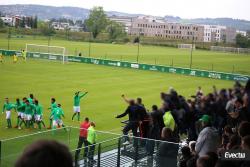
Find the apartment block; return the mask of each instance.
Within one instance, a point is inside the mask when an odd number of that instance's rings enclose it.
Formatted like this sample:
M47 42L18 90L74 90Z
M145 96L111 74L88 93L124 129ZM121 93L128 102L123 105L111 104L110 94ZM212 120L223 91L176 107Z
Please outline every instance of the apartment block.
M121 16L117 16L113 15L114 16L107 17L111 20L114 21L123 25L125 29L125 32L129 33L128 32L131 26L132 22L132 21L134 17Z
M181 40L190 40L194 39L194 40L199 42L203 41L204 27L199 25L190 24L172 23L164 22L166 21L159 19L150 17L140 16L142 17L134 18L132 22L131 26L129 30L129 34L134 35L140 35L148 37L158 37L170 39Z

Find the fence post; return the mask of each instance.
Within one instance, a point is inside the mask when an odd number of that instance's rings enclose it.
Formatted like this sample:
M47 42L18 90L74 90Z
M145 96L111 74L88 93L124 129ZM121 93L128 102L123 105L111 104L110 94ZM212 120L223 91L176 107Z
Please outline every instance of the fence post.
M120 150L121 142L121 138L119 138L118 141L118 146L117 159L117 167L120 167Z
M135 137L134 136L135 148L135 167L137 166L138 158L138 146L139 138Z
M98 158L97 167L100 167L101 159L101 144L99 144L98 147Z
M1 167L2 156L2 152L1 148L2 144L2 141L0 139L0 165Z

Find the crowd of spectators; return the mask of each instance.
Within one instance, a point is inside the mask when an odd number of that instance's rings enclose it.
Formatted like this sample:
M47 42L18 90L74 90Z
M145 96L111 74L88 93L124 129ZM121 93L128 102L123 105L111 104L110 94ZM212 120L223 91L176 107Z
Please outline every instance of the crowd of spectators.
M115 117L118 118L128 115L129 119L122 132L126 136L131 129L134 136L147 138L156 140L167 141L159 144L157 154L157 162L158 166L176 166L177 162L181 167L205 167L224 166L241 167L250 166L250 162L245 158L237 160L225 160L227 151L250 152L250 79L245 85L236 81L232 88L218 90L214 85L212 92L205 94L199 86L195 94L188 99L178 93L174 88L170 88L167 93L163 92L160 95L162 102L162 106L153 105L150 112L144 106L141 98L134 99L127 99L123 94L122 96L129 105L125 112ZM152 156L155 148L155 142L148 140L144 143L149 157ZM178 146L173 143L180 143L186 135L186 145L181 148L181 158L177 161ZM126 137L124 144L128 144L128 137ZM140 129L140 133L137 133L137 129Z

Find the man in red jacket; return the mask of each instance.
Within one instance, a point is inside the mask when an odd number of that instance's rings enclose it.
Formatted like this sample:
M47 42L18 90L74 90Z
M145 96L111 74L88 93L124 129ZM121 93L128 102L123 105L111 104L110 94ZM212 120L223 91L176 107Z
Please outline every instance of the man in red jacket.
M78 144L77 149L75 153L75 166L78 166L78 160L79 154L81 150L82 146L83 143L84 145L84 153L83 157L86 158L88 154L88 147L87 136L88 130L87 130L90 126L89 118L86 117L84 123L83 121L80 125L80 132Z

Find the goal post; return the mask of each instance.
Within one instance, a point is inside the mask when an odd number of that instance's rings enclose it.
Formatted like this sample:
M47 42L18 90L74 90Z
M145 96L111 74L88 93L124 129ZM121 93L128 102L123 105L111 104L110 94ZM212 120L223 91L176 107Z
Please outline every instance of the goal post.
M191 50L193 46L193 50L195 50L196 46L195 48L195 44L178 44L178 49L190 49Z
M50 55L62 56L62 62L64 65L65 61L65 47L57 46L42 45L32 44L26 44L26 52L37 53L49 54Z

